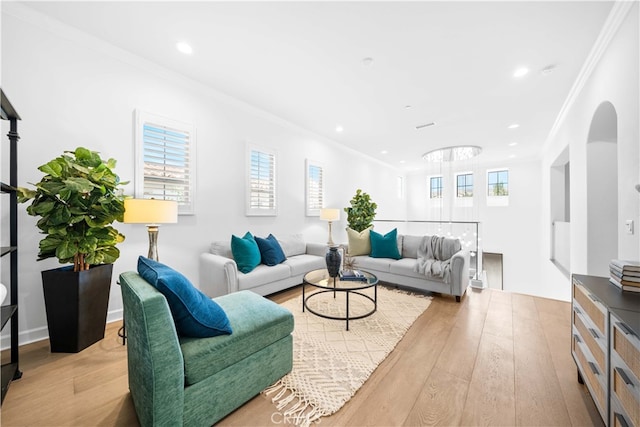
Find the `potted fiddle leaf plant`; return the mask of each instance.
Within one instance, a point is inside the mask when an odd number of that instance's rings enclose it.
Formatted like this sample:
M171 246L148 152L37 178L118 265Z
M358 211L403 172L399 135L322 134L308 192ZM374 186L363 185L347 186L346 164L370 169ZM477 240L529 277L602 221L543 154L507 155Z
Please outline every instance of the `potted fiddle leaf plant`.
M72 265L42 272L43 286L51 351L76 353L104 338L113 264L121 254L116 245L125 239L111 224L115 221L122 222L124 211L124 196L119 186L124 184L113 170L116 164L114 158L104 161L97 152L79 146L73 151L69 151L37 168L46 175L35 185L35 190L18 187L18 202L32 201L26 210L29 215L40 217L36 226L45 237L40 241L38 259L57 258L60 263Z
M347 222L350 229L360 232L372 226L373 221L375 217L377 207L376 203L372 201L370 195L364 192L360 189L357 189L356 193L350 201L350 207L345 207L344 210L347 214Z

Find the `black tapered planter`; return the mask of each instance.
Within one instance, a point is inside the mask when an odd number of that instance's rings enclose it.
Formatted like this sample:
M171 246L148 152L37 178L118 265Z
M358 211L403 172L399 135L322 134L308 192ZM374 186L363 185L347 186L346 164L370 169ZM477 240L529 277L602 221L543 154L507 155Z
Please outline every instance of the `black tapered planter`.
M77 353L104 338L113 264L93 266L88 270L74 273L72 268L65 267L42 272L43 285L51 352Z

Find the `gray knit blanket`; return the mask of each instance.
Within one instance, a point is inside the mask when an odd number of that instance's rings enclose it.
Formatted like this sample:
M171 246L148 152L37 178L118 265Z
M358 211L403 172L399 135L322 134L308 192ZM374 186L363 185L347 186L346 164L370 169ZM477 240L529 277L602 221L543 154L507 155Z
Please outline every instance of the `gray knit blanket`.
M456 253L461 250L461 245L459 240L442 236L424 236L418 248L417 255L417 262L414 268L415 271L428 277L437 277L443 279L445 283L450 283L450 265L451 257Z

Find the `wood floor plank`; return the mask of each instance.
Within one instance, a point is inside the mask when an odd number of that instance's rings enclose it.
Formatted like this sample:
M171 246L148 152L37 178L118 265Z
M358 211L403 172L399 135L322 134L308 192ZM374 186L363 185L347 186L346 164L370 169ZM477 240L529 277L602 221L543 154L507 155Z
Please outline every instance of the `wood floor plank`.
M469 381L460 378L447 372L434 369L427 379L411 411L402 425L409 426L446 426L459 425L467 392Z
M476 334L474 330L469 330L454 326L440 355L435 365L434 370L448 373L468 382L471 380L473 370L480 340L481 334Z
M519 296L514 297L514 343L516 411L516 421L518 425L527 426L551 425L564 426L571 424L568 412L552 360L550 352L537 311L533 297ZM517 313L516 309L522 309L522 313ZM569 351L569 347L565 347L565 351Z
M487 334L483 334L478 351L472 377L466 399L461 421L461 425L469 425L496 426L500 425L509 426L515 425L514 359L513 348L513 339Z

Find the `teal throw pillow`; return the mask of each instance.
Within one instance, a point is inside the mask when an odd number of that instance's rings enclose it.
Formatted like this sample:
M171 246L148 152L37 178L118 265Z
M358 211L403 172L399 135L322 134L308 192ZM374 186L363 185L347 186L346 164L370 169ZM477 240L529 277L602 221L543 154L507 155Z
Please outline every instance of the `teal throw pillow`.
M226 313L218 304L192 285L188 279L180 273L165 265L153 260L140 256L138 260L138 274L164 295L169 306L179 336L202 338L232 333L232 329Z
M397 229L393 229L393 230L383 236L383 235L372 230L370 231L371 251L370 256L376 258L385 258L400 259L402 258L399 252L397 244Z
M253 236L249 231L242 238L232 235L231 244L231 248L233 256L238 268L238 270L245 274L251 272L255 267L259 265L261 261L261 256L259 248Z
M260 252L262 263L268 266L274 266L283 262L287 259L279 243L275 237L270 233L267 238L254 237L258 246Z

